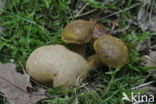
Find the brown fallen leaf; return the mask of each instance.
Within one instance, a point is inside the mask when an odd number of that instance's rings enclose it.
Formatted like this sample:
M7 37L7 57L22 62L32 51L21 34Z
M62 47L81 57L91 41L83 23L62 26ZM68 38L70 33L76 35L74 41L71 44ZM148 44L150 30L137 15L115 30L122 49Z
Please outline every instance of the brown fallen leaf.
M155 80L156 78L156 51L150 51L148 55L145 55L141 57L142 63L141 61L141 65L146 67L150 67L150 70L148 70L148 73L153 77L151 78Z
M92 19L92 18L88 21L90 21L90 23L94 25L94 27L92 33L92 39L93 41L97 39L99 37L103 35L108 35L108 34L105 30L103 25L99 23L98 24L96 19Z
M92 39L95 40L99 37L103 35L108 35L108 34L104 29L103 25L99 23L96 23L95 27L94 27L92 35Z
M140 58L143 60L142 64L143 66L152 67L156 67L156 51L151 51L150 50L149 55L145 55Z
M0 92L2 92L8 99L11 103L12 104L33 104L43 99L47 98L46 93L45 95L45 91L44 89L40 89L36 92L35 93L31 93L27 92L27 87L30 86L30 82L28 80L28 75L24 74L17 73L15 69L15 65L13 64L1 64L0 62Z
M156 32L156 16L155 12L156 8L156 1L154 0L141 0L139 1L143 4L141 4L138 12L137 18L139 25L143 32L144 31L149 30L153 32Z

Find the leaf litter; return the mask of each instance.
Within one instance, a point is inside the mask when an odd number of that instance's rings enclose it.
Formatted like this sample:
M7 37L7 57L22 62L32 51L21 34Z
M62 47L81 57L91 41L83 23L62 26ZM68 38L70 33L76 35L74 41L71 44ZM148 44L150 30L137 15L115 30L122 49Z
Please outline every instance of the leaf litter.
M151 68L148 70L149 76L149 77L153 77L151 79L147 79L145 83L141 85L137 86L135 90L148 90L145 93L145 94L150 95L154 95L156 98L156 92L155 94L156 88L156 43L152 44L153 41L155 41L155 36L151 36L148 41L141 43L138 44L137 51L142 52L144 53L142 54L141 59L142 60L140 65L143 66ZM154 0L140 0L140 1L142 4L139 9L137 17L138 23L143 32L146 31L156 32L156 1Z
M138 18L139 25L142 30L143 31L150 30L148 31L156 32L156 12L155 14L156 10L156 1L154 0L141 0L139 1L143 4L141 5L140 6L138 13L137 20Z
M16 72L15 66L16 67L14 64L8 63L10 64L0 64L0 92L2 92L7 99L8 97L8 99L11 103L12 104L33 104L43 99L46 99L47 97L45 93L47 91L41 88L39 88L37 92L33 92L31 93L27 91L27 88L32 86L31 85L29 78L29 75L25 74L23 74Z

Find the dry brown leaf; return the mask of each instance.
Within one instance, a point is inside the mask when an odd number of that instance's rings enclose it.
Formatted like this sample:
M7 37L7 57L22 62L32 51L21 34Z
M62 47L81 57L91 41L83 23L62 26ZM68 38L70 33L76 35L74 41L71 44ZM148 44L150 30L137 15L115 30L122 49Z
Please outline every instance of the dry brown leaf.
M146 50L150 48L149 47L147 41L145 42L138 43L136 49L138 52L143 51L148 51Z
M33 104L41 100L42 99L48 98L47 97L45 93L45 90L41 89L39 89L39 91L35 93L31 93L31 94L27 92L26 88L28 87L26 86L30 86L30 82L27 80L29 79L28 75L24 74L17 73L15 69L15 65L13 64L0 64L0 92L2 92L8 99L11 103L12 104Z
M149 55L145 55L141 57L142 61L141 64L142 66L151 67L151 68L152 69L148 70L149 74L154 78L152 79L156 79L156 51L151 51L150 50Z
M142 5L140 5L140 9L139 9L137 18L138 20L139 25L143 31L149 30L153 32L156 32L156 14L154 13L156 9L156 1L154 0L140 0L142 3Z
M142 65L149 67L156 67L156 51L150 51L149 55L144 55L142 58L143 62Z
M94 27L92 35L92 39L95 40L99 37L103 35L108 35L108 34L104 29L103 25L99 23L96 23L96 25Z

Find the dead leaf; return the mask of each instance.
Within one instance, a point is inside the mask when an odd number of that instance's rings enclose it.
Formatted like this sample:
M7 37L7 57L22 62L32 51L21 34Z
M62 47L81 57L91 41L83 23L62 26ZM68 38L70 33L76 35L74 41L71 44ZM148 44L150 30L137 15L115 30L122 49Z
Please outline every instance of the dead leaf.
M153 77L151 78L156 79L156 51L151 51L150 50L149 55L145 55L141 57L142 62L141 63L142 66L151 67L149 71L148 69L148 73Z
M93 41L97 39L99 37L103 35L108 35L108 34L105 30L103 25L99 23L97 23L97 20L92 18L88 21L92 24L93 24L94 27L92 33L92 39Z
M42 99L48 98L47 97L45 93L45 90L41 89L38 92L29 94L26 89L29 84L30 86L30 82L26 79L28 79L28 76L24 74L17 73L15 69L16 66L13 64L0 64L0 92L2 92L5 96L6 97L8 98L11 103L12 104L33 104L41 100Z
M139 0L142 2L142 6L141 4L139 11L138 12L137 20L138 19L139 26L141 27L142 31L151 30L149 31L156 32L156 14L154 13L156 9L156 1L154 0Z
M92 40L95 40L99 37L103 35L108 35L108 34L104 29L103 25L99 23L96 23L96 25L94 27L92 35Z
M148 43L146 42L140 42L142 43L138 43L136 49L139 53L141 51L147 51L145 50L149 49Z
M145 55L140 58L144 61L142 63L143 66L152 67L156 67L156 51L150 51L149 55Z

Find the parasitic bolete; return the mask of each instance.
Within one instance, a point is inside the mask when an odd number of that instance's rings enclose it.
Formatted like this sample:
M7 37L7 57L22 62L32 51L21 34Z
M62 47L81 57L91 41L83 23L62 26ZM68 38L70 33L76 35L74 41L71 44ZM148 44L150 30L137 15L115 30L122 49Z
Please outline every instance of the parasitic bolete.
M127 63L128 59L128 49L124 42L121 40L113 36L109 35L104 35L100 37L95 41L94 46L94 48L96 52L96 54L103 64L104 64L111 67L116 68L120 68L122 67Z
M93 26L94 28L93 22L92 22L85 20L80 19L72 21L68 24L67 24L63 30L62 34L61 35L62 39L65 43L69 43L71 45L71 49L76 52L82 55L85 55L86 43L87 43L91 40L92 36Z
M63 31L61 36L63 41L67 43L80 44L78 45L83 44L84 44L90 41L92 36L91 37L92 33L91 35L93 28L93 24L91 22L84 20L79 19L79 20L72 21L68 24L66 25Z

